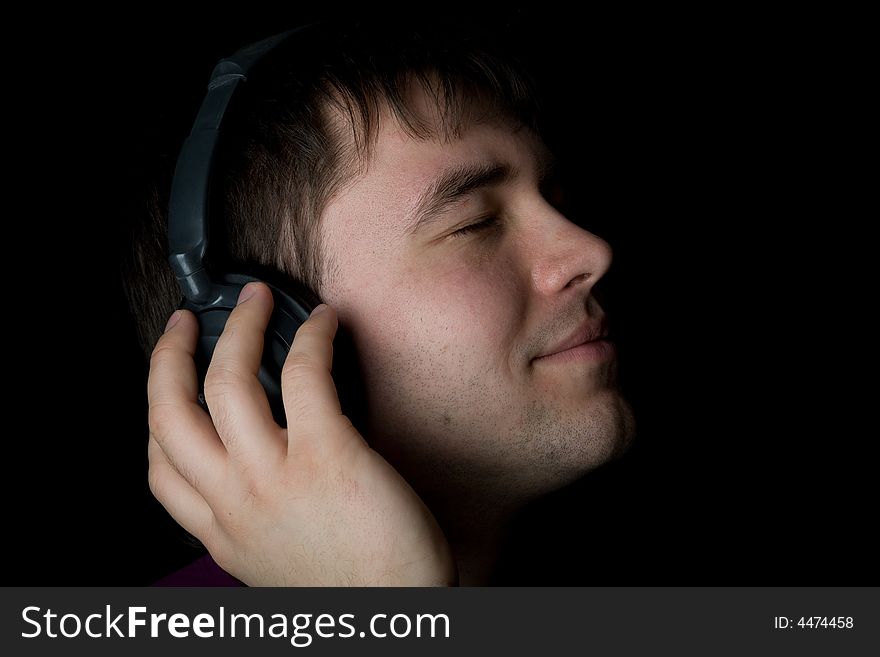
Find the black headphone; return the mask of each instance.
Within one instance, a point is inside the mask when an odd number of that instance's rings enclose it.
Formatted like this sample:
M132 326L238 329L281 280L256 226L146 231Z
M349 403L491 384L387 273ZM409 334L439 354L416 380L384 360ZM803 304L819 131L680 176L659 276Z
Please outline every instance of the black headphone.
M261 365L258 377L264 388L275 420L286 427L280 383L282 369L296 332L320 301L308 288L293 281L274 282L240 272L208 272L204 260L208 246L209 230L208 211L211 177L222 119L237 87L247 80L248 71L259 59L289 37L312 26L308 25L273 36L241 49L218 63L212 72L207 92L190 134L183 144L175 169L171 191L168 222L169 262L184 295L179 307L192 311L198 319L200 335L195 358L201 392L205 375L219 337L244 285L249 282L260 280L270 286L274 297L274 310L267 328ZM204 397L200 393L200 401L205 408Z

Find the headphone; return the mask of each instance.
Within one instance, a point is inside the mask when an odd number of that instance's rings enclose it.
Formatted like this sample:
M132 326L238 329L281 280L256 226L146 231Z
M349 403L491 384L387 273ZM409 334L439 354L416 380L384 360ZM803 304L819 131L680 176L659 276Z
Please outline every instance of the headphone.
M195 358L199 379L199 403L207 410L203 393L204 378L218 340L245 284L260 280L270 286L274 299L274 309L268 324L258 377L265 390L275 421L286 427L280 382L282 369L296 332L320 301L314 293L296 281L268 281L268 275L257 277L249 273L227 271L209 272L204 262L209 240L209 197L217 143L223 118L236 89L245 81L252 66L268 52L293 35L312 26L308 25L273 36L241 49L231 56L220 60L213 70L205 96L190 134L182 146L172 181L168 220L169 262L184 297L178 307L192 311L198 320L199 336Z

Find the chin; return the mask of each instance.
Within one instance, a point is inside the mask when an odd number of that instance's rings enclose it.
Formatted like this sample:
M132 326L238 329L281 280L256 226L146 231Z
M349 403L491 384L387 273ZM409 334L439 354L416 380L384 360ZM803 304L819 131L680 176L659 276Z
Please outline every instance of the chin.
M531 457L526 457L526 469L538 476L531 477L533 490L537 493L547 493L573 482L595 469L624 455L632 444L635 434L635 422L630 405L618 392L609 391L598 398L594 397L581 413L571 416L567 420L545 425L534 434L534 451Z
M617 459L626 453L632 444L636 431L636 424L631 405L617 390L608 393L608 416L610 420L608 442L610 451L605 462Z

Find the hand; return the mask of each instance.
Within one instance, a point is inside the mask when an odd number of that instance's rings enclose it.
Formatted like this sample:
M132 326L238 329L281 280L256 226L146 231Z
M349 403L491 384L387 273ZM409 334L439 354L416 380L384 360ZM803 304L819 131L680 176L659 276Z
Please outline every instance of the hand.
M447 541L432 514L408 484L379 454L372 450L342 411L330 371L338 317L331 307L315 314L298 329L282 373L282 392L289 428L284 430L274 422L265 394L257 378L265 331L274 301L267 285L247 284L218 342L205 381L205 396L210 416L197 404L197 376L193 357L198 335L197 319L188 311L177 310L153 351L148 382L150 487L156 497L180 525L200 540L223 569L249 585L335 585L424 586L456 584L458 574Z

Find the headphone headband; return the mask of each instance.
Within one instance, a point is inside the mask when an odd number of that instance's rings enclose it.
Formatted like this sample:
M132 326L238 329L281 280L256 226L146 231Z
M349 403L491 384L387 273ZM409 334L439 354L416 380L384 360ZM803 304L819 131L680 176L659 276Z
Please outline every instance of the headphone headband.
M208 199L216 146L223 117L239 83L246 80L251 67L267 53L289 37L311 27L307 25L278 34L242 48L230 57L220 60L213 70L208 86L208 93L203 101L190 134L183 144L175 169L171 190L168 220L169 263L187 300L197 304L209 303L218 293L205 268L204 259L208 245Z

